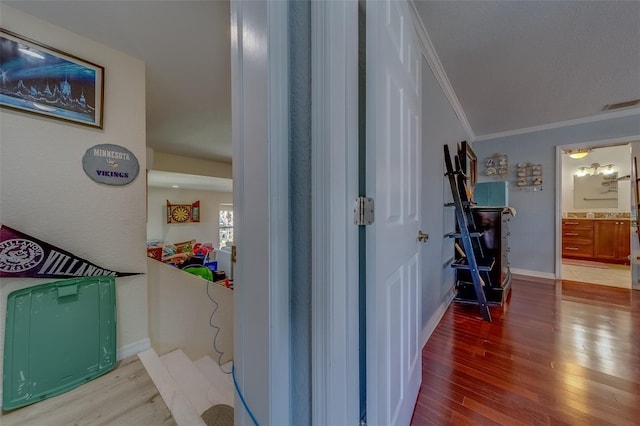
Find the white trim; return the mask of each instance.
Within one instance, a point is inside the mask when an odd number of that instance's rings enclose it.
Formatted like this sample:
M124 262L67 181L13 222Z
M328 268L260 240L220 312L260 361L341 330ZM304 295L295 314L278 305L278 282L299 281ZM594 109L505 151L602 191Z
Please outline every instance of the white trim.
M421 346L423 349L426 344L444 315L451 304L455 296L454 292L450 292L450 293L446 300L444 300L433 314L425 326L423 327L421 336L422 340Z
M116 359L119 361L139 353L145 351L151 347L150 338L146 338L141 340L125 345L117 349L117 354Z
M615 146L629 144L633 142L640 141L640 133L639 135L627 136L602 140L592 141L585 141L577 143L556 146L556 188L562 188L563 183L562 178L562 151L566 149L584 148L589 147L593 148L600 147ZM561 241L562 237L562 191L556 191L555 226L555 279L561 279L562 271L561 269L562 261Z
M270 354L270 424L287 424L290 418L290 322L289 231L289 117L288 88L289 70L288 47L288 2L272 2L268 3L268 41L269 85L268 90L269 162L269 282L270 292L269 307L271 321Z
M415 27L422 53L440 86L454 111L460 122L470 142L477 140L477 139L457 96L429 36L424 24L420 18L415 5L415 0L410 1L412 13L414 18L414 27Z
M555 274L553 273L536 271L526 270L522 269L510 268L512 274L519 275L527 276L531 277L548 279L553 280L555 279Z
M289 170L288 149L288 4L284 2L251 2L231 0L231 38L234 210L236 221L235 242L238 248L238 259L234 273L236 285L234 296L234 362L237 382L251 411L261 424L289 424L291 408L290 373L289 239L288 174ZM235 423L239 425L253 423L236 394L236 408Z
M588 148L586 147L595 148L613 146L623 145L628 144L632 142L640 141L640 134L636 135L614 138L601 140L589 141L585 141L577 143L569 144L558 145L562 150L569 149Z
M536 132L565 127L613 119L640 114L640 108L630 109L610 112L593 116L586 117L559 122L546 124L524 128L501 132L478 136L473 141L475 142L495 139Z
M352 222L352 201L358 194L358 1L338 2L311 2L312 54L312 256L312 425L337 424L356 425L359 419L358 268L358 228Z
M555 196L556 200L555 217L555 264L554 268L555 270L554 279L561 279L562 271L561 267L562 257L562 191L563 186L562 175L562 153L563 149L560 145L556 145L556 188L557 188Z

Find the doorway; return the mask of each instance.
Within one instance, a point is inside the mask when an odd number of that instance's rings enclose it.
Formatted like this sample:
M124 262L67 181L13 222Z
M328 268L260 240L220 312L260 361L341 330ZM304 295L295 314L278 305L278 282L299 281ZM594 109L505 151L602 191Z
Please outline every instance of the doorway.
M629 144L618 145L573 147L562 150L561 158L561 210L562 214L560 259L561 277L564 280L625 288L631 288L630 246L632 189L631 182L631 153Z

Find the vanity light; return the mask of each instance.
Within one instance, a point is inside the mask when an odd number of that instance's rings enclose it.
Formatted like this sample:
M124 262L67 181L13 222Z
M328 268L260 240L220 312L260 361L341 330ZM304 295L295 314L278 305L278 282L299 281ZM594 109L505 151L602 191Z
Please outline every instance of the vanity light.
M607 168L603 171L604 176L605 175L610 175L614 173L613 165L611 163L610 165L604 166L602 166Z
M591 169L588 167L580 167L576 173L575 175L579 177L582 177L587 175L587 169Z
M592 166L587 166L579 167L575 175L580 177L584 176L588 174L593 175L597 175L601 173L605 175L610 175L615 173L614 166L613 164L601 165L598 163L594 163L590 165ZM599 172L599 169L605 169L603 170Z

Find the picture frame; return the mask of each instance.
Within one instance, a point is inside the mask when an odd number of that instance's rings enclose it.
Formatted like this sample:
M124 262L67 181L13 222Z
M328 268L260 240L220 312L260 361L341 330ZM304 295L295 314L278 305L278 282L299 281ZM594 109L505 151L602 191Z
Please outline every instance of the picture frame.
M104 67L19 35L6 29L0 28L0 107L11 109L101 129L103 128L104 92Z
M458 148L458 153L461 163L462 171L468 178L469 182L469 186L473 189L478 180L477 169L477 157L475 153L467 141L462 141Z

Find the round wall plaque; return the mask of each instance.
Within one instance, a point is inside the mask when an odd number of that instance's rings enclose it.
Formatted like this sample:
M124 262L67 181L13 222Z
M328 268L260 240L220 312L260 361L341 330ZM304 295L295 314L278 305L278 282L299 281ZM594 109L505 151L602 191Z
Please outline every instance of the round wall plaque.
M83 168L86 174L94 181L103 184L117 186L129 184L136 178L139 172L139 162L133 153L124 147L112 144L101 144L92 147L87 150L82 160Z

